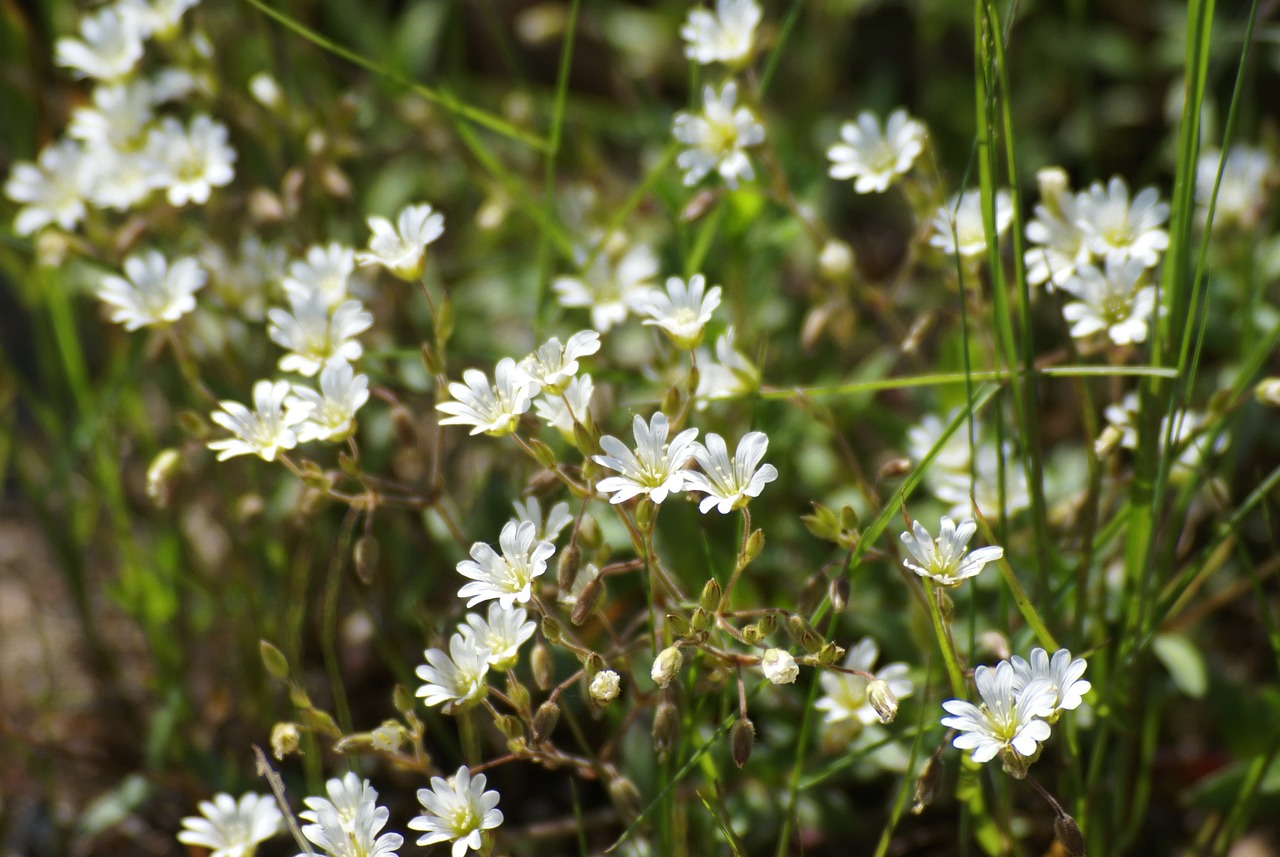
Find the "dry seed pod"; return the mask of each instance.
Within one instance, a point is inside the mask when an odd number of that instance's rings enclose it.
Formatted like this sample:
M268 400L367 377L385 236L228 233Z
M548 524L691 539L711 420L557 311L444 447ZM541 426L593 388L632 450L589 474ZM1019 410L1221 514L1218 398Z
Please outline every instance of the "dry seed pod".
M552 700L547 700L538 709L534 716L530 738L534 746L540 745L548 739L558 723L560 712L558 704Z
M571 543L562 550L558 563L557 572L557 585L563 593L571 590L577 578L581 563L581 552L575 543Z
M546 690L553 684L553 657L547 646L539 642L533 648L531 654L531 667L535 682L541 690Z
M576 626L581 626L594 613L603 597L604 593L604 582L602 577L598 576L585 585L574 604L571 614L571 622Z
M1077 824L1070 815L1063 813L1055 820L1054 827L1056 836L1059 842L1071 857L1086 857L1085 845L1082 834Z
M754 745L755 731L752 721L746 717L742 717L735 722L730 732L732 757L738 768L744 767L750 757Z

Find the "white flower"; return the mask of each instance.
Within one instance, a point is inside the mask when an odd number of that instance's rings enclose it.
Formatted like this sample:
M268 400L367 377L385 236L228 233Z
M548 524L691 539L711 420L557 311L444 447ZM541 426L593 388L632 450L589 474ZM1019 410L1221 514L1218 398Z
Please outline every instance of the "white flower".
M124 324L126 330L135 330L142 327L167 324L175 321L196 308L194 293L205 285L206 275L194 258L186 257L176 260L170 265L161 253L152 249L143 254L126 257L123 266L127 279L114 275L105 276L97 293L100 299L114 308L111 317L112 321Z
M293 395L284 403L287 409L302 407L307 411L307 418L297 425L296 432L299 443L315 440L338 442L349 437L355 430L355 414L369 398L368 379L364 374L356 374L350 364L343 362L324 366L320 373L320 392L297 384L293 385Z
M96 147L111 147L119 149L137 149L144 143L148 126L153 117L154 94L150 83L145 80L136 80L128 83L114 84L100 84L92 91L92 106L82 104L73 110L67 130L68 136Z
M308 248L305 259L292 262L289 266L289 275L283 279L283 288L291 300L301 300L313 293L321 293L328 307L333 307L346 300L348 279L354 270L355 251L337 242L332 242L326 246L316 245Z
M1230 149L1222 166L1222 173L1214 213L1214 227L1224 227L1235 223L1247 229L1257 223L1265 202L1265 193L1273 172L1272 158L1264 149L1237 144ZM1207 207L1216 181L1221 154L1219 150L1208 150L1198 159L1196 199L1201 206L1200 219L1207 217Z
M449 713L464 711L478 703L486 694L488 688L486 679L489 668L489 651L474 637L455 633L449 640L449 654L435 647L424 652L427 663L416 667L416 674L425 683L415 692L429 708L444 703L444 712Z
M459 625L458 630L465 636L475 636L473 645L487 649L489 664L494 670L503 671L514 668L518 659L521 646L532 636L538 626L527 619L527 611L522 608L505 606L496 601L489 604L487 618L471 613L467 614L464 625Z
M547 394L533 403L537 414L550 426L561 432L570 442L574 442L574 420L585 426L590 424L590 405L594 390L593 380L589 374L585 373L572 379L564 391L558 395Z
M129 74L143 55L143 31L134 17L112 6L105 6L93 14L85 15L81 20L80 39L59 38L55 46L55 60L58 65L70 68L80 77L89 77L105 80L113 80Z
M903 559L903 565L922 577L927 577L945 586L956 586L964 580L977 575L987 563L996 561L1003 556L1003 548L996 546L989 546L967 553L967 545L978 527L972 519L965 520L957 527L949 517L942 516L939 537L935 540L919 521L913 521L913 532L902 532L901 539L913 558Z
M705 514L714 507L722 514L727 514L735 509L745 507L751 498L758 497L764 486L777 478L778 472L772 464L759 465L767 449L768 439L763 432L749 432L741 439L732 459L729 458L726 443L719 434L707 434L707 444L693 443L694 456L704 472L689 471L686 476L686 489L708 494L699 504L699 511Z
M470 551L471 559L460 562L457 566L458 572L472 581L459 590L458 597L468 599L467 608L484 601L497 599L507 608L515 602L526 603L530 600L532 581L546 572L547 560L556 552L552 542L537 539L537 529L531 521L520 522L508 521L501 530L499 541L501 554L496 553L490 545L480 542L474 543Z
M1063 284L1063 289L1080 299L1063 305L1063 317L1072 324L1071 335L1080 339L1104 331L1115 345L1137 344L1147 339L1149 322L1156 309L1156 291L1154 285L1139 285L1147 270L1141 259L1111 256L1106 259L1106 274L1089 264L1080 265L1075 274Z
M1140 260L1145 267L1155 267L1161 254L1169 245L1169 236L1159 226L1168 218L1169 204L1159 202L1158 191L1152 186L1138 192L1130 204L1128 186L1120 176L1114 176L1105 189L1099 181L1077 197L1077 224L1084 234L1091 251L1099 257L1121 261L1130 258Z
M987 238L985 230L985 217L982 207L980 190L971 190L951 198L945 206L939 208L932 221L934 232L929 243L949 255L958 254L965 258L975 258L987 251ZM995 206L995 223L997 236L1002 235L1007 229L1013 218L1012 200L1007 190L1001 190L996 193Z
M910 117L904 109L898 109L889 116L883 133L874 113L862 112L855 122L846 122L841 126L840 134L844 142L832 145L826 153L832 163L828 174L835 179L855 179L854 191L861 194L884 192L898 177L906 174L924 148L925 129L922 123Z
M617 505L637 496L647 496L652 502L660 504L670 493L678 493L684 489L688 473L685 468L693 454L693 444L698 432L693 428L682 431L668 444L669 423L665 413L656 412L648 424L637 414L633 419L633 432L637 446L635 454L614 436L603 436L599 444L606 454L592 456L597 463L623 475L607 477L598 483L597 489L611 495L610 502Z
M1030 506L1030 496L1025 470L1017 464L1019 460L1011 444L1006 443L1001 450L993 443L987 442L978 447L976 457L972 463L972 472L967 468L963 470L932 469L929 474L929 482L935 496L949 505L949 514L958 517L969 514L975 504L978 509L1000 509L1002 503L1006 512L1011 515ZM955 436L964 439L960 432Z
M144 37L155 35L167 37L176 31L185 12L198 4L199 0L117 0L117 5L122 11L135 19Z
M286 372L296 372L308 377L314 376L322 367L358 360L364 351L355 337L372 326L373 318L356 299L345 301L330 313L325 297L317 291L301 298L291 297L292 313L276 308L269 310L268 336L288 352L279 360L279 368Z
M1173 472L1194 470L1207 458L1225 448L1227 438L1224 434L1215 441L1210 434L1200 432L1206 420L1204 415L1191 410L1177 410L1173 414L1162 416L1158 441L1163 452L1166 439L1171 437L1175 447L1181 449ZM1129 449L1136 449L1138 440L1137 423L1139 404L1137 393L1128 393L1120 404L1109 405L1104 411L1110 425L1120 433L1120 445Z
M773 648L766 651L761 661L762 671L768 680L777 685L794 683L799 676L799 668L793 656L784 650Z
M492 387L483 372L475 369L467 369L462 376L465 383L451 382L448 388L453 400L439 403L436 409L450 416L438 421L442 425L472 425L471 436L483 433L495 436L510 434L516 429L520 415L528 411L534 386L523 373L519 371L513 359L504 357L495 367L495 381Z
M1040 171L1042 201L1034 209L1035 216L1026 224L1026 237L1034 246L1027 249L1024 254L1028 282L1033 285L1047 283L1047 290L1052 291L1055 286L1062 286L1079 265L1088 263L1093 258L1083 231L1077 224L1077 200L1075 195L1065 188L1065 174L1058 168L1047 168Z
M563 501L554 504L547 513L544 521L538 499L534 496L530 496L524 502L514 501L513 505L516 515L516 523L532 522L535 526L536 539L553 542L564 528L574 520L574 515L570 513L568 503Z
M982 700L981 708L958 698L942 703L944 709L952 716L941 718L941 725L960 731L953 741L955 748L972 750L971 757L975 763L985 763L998 755L1011 750L1024 759L1034 755L1039 745L1051 735L1050 725L1042 719L1052 711L1054 692L1047 679L1035 679L1016 694L1014 689L1015 673L1009 661L1001 661L995 669L979 665L974 672L974 681Z
M909 455L913 461L919 462L925 459L930 451L937 443L945 431L949 423L954 420L957 412L952 410L945 420L933 414L926 415L919 424L912 427L908 430ZM970 467L970 444L968 426L962 425L959 430L952 434L933 460L932 472L937 469L967 473ZM974 422L974 437L981 437L982 433L980 424Z
M714 286L708 290L705 286L706 281L704 275L696 274L689 278L688 285L678 277L667 278L665 292L652 289L644 304L643 311L650 316L642 324L660 326L679 348L688 349L696 347L701 341L705 332L705 326L710 320L721 299L721 287Z
M542 391L550 395L557 395L566 388L578 370L578 358L597 353L600 348L599 333L593 330L574 333L564 345L554 336L518 364L520 371Z
M620 678L617 672L610 670L602 670L595 675L589 686L589 694L592 701L601 706L607 705L619 695L620 689Z
M201 251L201 261L211 274L214 288L225 306L247 321L260 322L265 318L267 285L282 276L287 255L283 247L263 242L257 235L247 232L242 236L235 256L216 243L207 243Z
M211 413L211 420L234 433L236 437L208 442L208 448L219 451L218 461L242 454L255 454L267 461L274 461L279 450L293 449L299 441L291 427L305 419L308 414L305 407L295 407L283 412L283 404L291 389L290 382L261 380L254 385L253 392L255 410L251 411L242 404L232 401L223 401L219 404L223 410Z
M166 117L149 133L146 146L148 155L162 167L156 181L166 189L166 197L171 205L182 206L189 202L202 205L209 200L212 188L228 185L234 177L235 150L227 143L227 128L203 113L195 116L185 129L174 117Z
M566 307L585 307L590 309L593 327L602 334L625 319L629 312L638 309L639 303L646 297L659 268L658 258L647 245L639 244L614 260L607 250L599 252L590 266L578 277L563 276L555 278L552 284L561 304Z
M94 206L121 211L126 211L141 204L161 185L163 169L148 152L117 149L107 145L88 144L84 165L88 201Z
M822 712L826 724L854 721L864 726L880 722L880 718L868 697L868 680L862 676L823 669L818 678L825 694L815 703L815 709ZM907 678L908 668L906 663L896 662L887 665L874 674L877 680L885 682L892 694L900 700L909 696L914 692L914 684ZM865 637L849 650L843 665L847 669L871 673L879 654L878 646L872 638Z
M54 142L42 149L35 163L20 161L15 163L3 190L10 199L23 205L15 218L13 228L17 235L24 236L32 234L55 222L64 230L71 232L85 216L85 198L88 187L84 150L75 141L63 139Z
M1015 693L1020 693L1036 679L1046 680L1054 693L1052 717L1062 710L1075 710L1083 701L1083 695L1091 689L1091 683L1082 679L1087 665L1083 658L1072 659L1070 652L1061 648L1050 658L1045 649L1037 647L1031 651L1029 662L1015 655L1010 660L1014 673L1013 686Z
M183 830L177 834L178 841L185 844L211 849L210 857L251 857L258 844L277 835L283 828L283 816L272 797L254 793L246 793L237 801L229 794L219 793L210 801L201 801L198 807L203 816L190 816L182 820Z
M685 56L701 64L721 63L738 64L750 58L753 45L754 33L762 18L762 10L754 0L717 0L715 13L700 8L690 10L687 20L680 30L680 35L686 41Z
M677 676L683 665L683 656L678 646L671 645L659 652L651 667L651 678L659 688L667 688Z
M681 112L674 118L673 133L676 140L690 147L677 156L677 165L685 172L683 181L686 186L696 185L711 170L716 170L730 188L736 188L740 179L754 179L754 170L744 150L765 140L764 128L750 109L744 106L734 107L737 97L737 85L730 80L717 95L712 86L705 87L703 114L697 115Z
M331 857L391 857L403 843L403 836L393 832L377 835L389 820L389 810L376 805L377 793L366 779L362 781L355 773L349 772L341 779L334 778L327 781L326 788L329 798L308 797L303 800L309 809L299 813L300 819L311 822L301 828L302 833Z
M485 789L487 782L485 774L471 775L467 766L461 766L449 782L439 777L432 777L430 790L424 788L418 791L418 798L426 812L411 820L408 826L412 829L426 832L416 842L420 846L447 841L452 841L451 857L464 857L468 850L480 851L483 847L482 832L501 826L504 814L496 808L500 800L499 792Z
M376 215L368 218L368 225L372 233L367 252L358 253L356 258L360 265L380 264L400 279L410 281L421 275L424 264L424 250L427 245L437 240L444 231L442 214L434 212L430 204L409 205L400 212L394 228L388 219Z
M711 399L727 396L752 392L758 388L760 379L758 369L734 347L735 332L731 326L715 341L715 360L703 348L696 351L697 362L700 372L695 396L698 400L695 406L700 410L705 409Z

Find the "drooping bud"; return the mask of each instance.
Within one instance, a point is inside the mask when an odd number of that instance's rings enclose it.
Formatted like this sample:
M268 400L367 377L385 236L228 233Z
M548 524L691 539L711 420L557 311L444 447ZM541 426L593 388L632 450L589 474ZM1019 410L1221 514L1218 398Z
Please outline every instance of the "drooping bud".
M752 721L745 717L741 717L734 724L730 732L732 758L739 769L744 767L750 757L754 745L755 731Z
M1055 834L1059 842L1070 857L1086 857L1085 843L1081 832L1075 820L1069 815L1064 812L1059 815L1055 821L1054 826Z
M899 705L898 699L893 693L886 682L880 679L876 679L868 684L866 692L868 700L876 712L883 724L889 724L895 719Z
M840 613L846 609L851 591L850 581L845 574L840 574L831 580L828 589L828 598L834 611Z
M270 741L273 753L278 760L282 760L285 756L298 751L300 740L300 734L297 724L290 722L279 722L274 725L271 732Z
M283 679L288 677L289 667L286 657L277 647L265 640L260 640L260 657L264 666L270 674L276 678Z
M371 535L365 535L356 541L353 553L353 563L358 579L367 586L373 581L378 562L379 554L379 542Z
M416 706L415 696L406 686L397 684L393 690L393 705L398 713L407 714L413 711Z
M671 646L662 650L655 659L651 671L651 678L659 688L667 688L677 675L682 666L683 657L679 647Z
M619 674L612 670L604 670L597 673L591 680L589 687L589 695L593 702L602 707L607 705L618 696L620 689Z
M761 661L762 670L766 678L774 684L788 684L796 682L799 672L799 668L793 656L784 650L774 648L767 650Z
M598 607L605 593L604 580L603 576L596 576L585 585L574 604L571 614L571 622L576 626L582 626Z
M625 777L619 776L611 780L608 785L609 796L621 815L629 822L638 817L643 808L642 797L633 782Z
M576 581L581 564L581 552L576 543L570 543L561 552L557 569L557 584L562 593L569 592Z
M560 712L558 704L553 700L546 700L538 709L533 719L531 734L531 743L535 746L542 744L548 739L558 723Z
M680 717L678 708L672 703L664 700L656 709L652 736L655 749L660 759L664 758L674 746L679 733Z
M777 627L777 616L773 613L767 613L755 624L762 636L766 637L774 633Z
M547 690L553 682L554 662L552 654L547 646L538 641L531 651L530 659L533 676L536 684L542 690Z
M914 784L912 814L918 815L922 813L925 808L932 803L941 789L944 773L944 765L940 757L936 755L928 758L919 773Z

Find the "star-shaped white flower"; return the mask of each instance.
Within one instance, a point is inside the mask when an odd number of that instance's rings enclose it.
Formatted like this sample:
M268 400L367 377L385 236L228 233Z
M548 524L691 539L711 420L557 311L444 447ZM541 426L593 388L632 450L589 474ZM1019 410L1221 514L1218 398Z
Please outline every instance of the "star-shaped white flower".
M815 704L815 709L822 712L826 724L854 721L865 726L881 722L881 718L868 699L868 680L860 675L823 670L818 677L824 694ZM899 700L911 696L915 687L907 676L909 667L904 663L896 662L886 665L874 674L877 680L884 681L894 696ZM843 665L846 669L872 673L879 654L878 646L872 638L866 637L849 650Z
M279 368L286 372L297 372L309 378L326 366L358 360L364 351L355 337L372 327L373 318L356 299L345 301L331 312L323 294L313 292L301 298L290 298L292 312L277 308L268 311L268 336L288 352L279 360Z
M492 601L489 606L486 618L474 613L467 613L465 623L458 626L459 632L465 636L475 636L474 646L488 650L491 669L505 671L514 668L518 660L520 648L534 633L537 627L535 623L527 620L528 614L524 608L503 606L499 601Z
M1029 247L1024 254L1028 282L1033 285L1045 284L1048 291L1061 286L1075 273L1077 266L1089 263L1093 257L1084 233L1077 223L1077 198L1066 186L1066 175L1058 168L1048 168L1040 172L1042 201L1034 209L1034 217L1028 222L1025 230L1027 239L1035 246Z
M186 817L182 820L183 830L177 834L178 841L184 844L211 849L210 857L249 857L260 843L275 836L283 830L283 816L272 797L254 793L246 793L237 801L230 794L219 793L210 801L202 801L198 806L202 815Z
M686 23L681 27L680 34L686 43L685 56L703 65L718 62L728 64L741 64L751 56L755 31L762 18L762 10L754 0L717 0L715 13L699 8L690 10Z
M293 394L285 403L286 408L304 407L308 415L295 429L299 442L316 440L335 442L346 440L355 431L355 414L369 399L368 380L364 374L356 374L350 364L343 362L323 367L320 373L320 392L298 384L293 385Z
M747 106L735 106L738 94L736 82L729 81L718 94L712 86L705 87L702 114L678 113L673 122L673 134L676 140L690 147L677 156L677 164L684 172L684 185L693 186L714 169L730 188L736 188L739 181L754 179L754 170L745 150L764 142L766 130Z
M325 245L314 245L307 250L305 259L294 261L289 265L288 276L283 279L284 290L291 300L303 300L313 293L319 292L324 298L326 305L332 308L342 303L347 298L348 280L354 270L355 250L336 242Z
M79 39L59 38L55 45L55 60L58 65L70 68L79 77L89 77L109 81L123 77L132 71L144 53L143 41L144 33L139 21L134 17L108 4L93 14L85 15L81 20Z
M579 368L578 359L598 352L600 348L599 332L592 330L576 332L563 346L558 338L553 337L519 363L518 368L541 391L551 395L557 395L567 387Z
M971 758L976 763L984 763L1011 750L1023 759L1034 756L1039 744L1047 740L1051 733L1049 724L1044 719L1053 709L1054 691L1046 679L1035 679L1018 692L1014 690L1015 672L1009 661L1001 661L996 667L978 666L974 674L974 681L982 700L981 708L964 700L954 699L943 702L943 708L952 716L941 718L941 725L960 731L953 741L954 747L972 751Z
M161 167L156 182L165 188L170 205L183 206L189 202L201 205L209 200L212 188L225 186L233 180L236 153L227 141L227 128L203 113L194 117L186 129L174 117L166 117L149 132L146 148L147 155Z
M1146 277L1146 266L1141 259L1111 256L1106 259L1105 273L1089 263L1080 265L1075 274L1063 283L1062 288L1080 300L1064 304L1063 317L1072 324L1071 335L1081 339L1103 331L1115 345L1135 344L1146 340L1150 321L1156 310L1156 291L1154 285L1139 285Z
M1139 260L1145 267L1153 267L1158 263L1161 253L1169 247L1169 236L1160 226L1169 216L1169 204L1159 202L1159 192L1153 187L1142 189L1130 203L1128 186L1122 177L1114 176L1105 188L1099 181L1094 183L1077 197L1076 221L1093 253L1104 259L1120 261L1131 258Z
M111 320L124 324L126 331L172 323L196 308L194 293L205 285L206 275L194 258L186 257L176 260L170 265L160 252L153 250L127 257L123 265L127 279L114 275L105 276L97 293L99 298L113 307Z
M448 388L453 400L439 403L436 408L449 416L439 421L441 425L472 425L471 435L486 434L497 436L513 433L518 424L519 416L529 410L532 395L536 388L526 375L518 369L513 359L504 357L495 367L495 379L492 387L483 372L475 369L467 369L462 376L465 383L452 382Z
M282 407L291 390L290 382L262 380L254 384L253 395L255 409L251 411L239 402L225 401L220 402L222 411L213 412L210 417L214 422L232 432L236 437L208 442L208 448L219 451L218 461L242 454L255 454L267 461L274 461L279 451L294 448L298 441L292 426L306 419L309 411L303 406L295 406L286 412Z
M665 413L656 412L648 424L637 414L633 419L633 432L637 447L635 453L614 436L601 437L600 444L605 454L592 456L596 462L622 475L606 477L596 487L609 495L611 504L619 504L638 496L647 496L653 503L661 503L669 494L684 491L688 475L687 466L694 453L694 443L698 430L693 428L682 431L668 444L669 423Z
M845 122L839 131L843 142L832 145L826 154L832 162L828 174L835 179L855 179L854 190L860 194L884 192L897 178L906 174L924 148L925 129L922 123L910 117L904 109L898 109L889 116L883 132L875 115L869 112L860 113L855 122Z
M1013 686L1015 693L1020 693L1035 680L1042 679L1047 681L1054 693L1051 715L1047 715L1051 722L1062 710L1075 710L1083 701L1083 697L1091 688L1091 683L1082 678L1087 666L1083 658L1072 659L1070 652L1065 649L1058 649L1051 658L1043 648L1036 647L1031 651L1029 661L1015 655L1010 660L1014 673Z
M934 232L929 243L949 255L959 254L962 258L975 258L987 251L987 240L980 191L971 190L951 198L945 206L939 208L932 221ZM999 190L996 195L996 211L995 220L997 237L1008 229L1013 217L1012 200L1007 190Z
M1265 207L1269 195L1266 191L1274 178L1275 166L1271 157L1265 149L1244 145L1235 145L1228 152L1222 164L1222 173L1215 206L1213 228L1226 228L1234 224L1246 229L1255 225ZM1196 201L1200 207L1199 215L1202 222L1207 218L1207 206L1212 196L1222 152L1216 149L1203 152L1197 163Z
M554 279L552 285L562 306L590 308L593 328L602 333L625 320L629 312L637 311L645 298L659 269L659 262L651 248L643 244L638 244L615 257L607 249L597 254L593 262L578 276L561 276Z
M36 163L21 161L14 163L11 174L4 187L5 196L22 205L13 223L14 232L21 236L30 235L54 223L67 232L73 230L85 216L85 198L89 190L89 173L86 167L86 156L82 147L74 140L62 139L49 144L39 153Z
M449 653L433 648L425 651L424 656L427 663L416 667L416 674L424 683L416 692L416 696L424 698L424 704L430 707L443 704L445 713L462 712L479 703L487 693L487 676L489 669L489 652L476 637L453 634L449 642Z
M328 799L313 796L303 799L308 809L299 813L299 818L310 823L302 826L301 832L330 857L392 857L404 841L399 833L390 832L378 835L389 819L389 810L376 804L378 792L365 780L361 780L355 773L349 772L342 779L332 778L326 784Z
M703 411L711 400L725 396L752 392L758 388L760 380L759 370L734 346L735 332L732 325L716 339L714 360L704 347L697 350L697 364L700 370L696 392L696 407Z
M706 278L698 273L689 278L688 284L678 277L667 278L665 291L651 290L642 310L650 316L642 324L659 326L680 349L691 349L700 344L705 333L705 326L710 320L721 299L721 289L718 285L706 290Z
M548 511L544 520L537 497L530 496L523 501L514 501L513 505L516 515L515 522L519 524L528 521L535 525L535 533L538 540L554 542L562 530L574 520L574 516L569 510L569 503L562 501L554 504Z
M368 225L372 233L368 251L357 253L357 260L361 265L380 264L401 280L412 281L421 275L424 265L424 248L439 238L444 230L442 214L434 212L430 204L409 205L401 211L394 226L386 218L374 215L368 218Z
M715 507L722 515L747 505L751 498L758 497L766 484L775 480L779 474L772 464L759 465L768 447L768 438L764 433L756 431L744 434L731 460L724 439L718 434L707 434L706 445L695 442L693 449L695 458L704 472L690 471L686 476L686 489L707 494L700 502L699 511L705 514Z
M482 833L502 825L503 813L496 807L500 800L499 792L485 789L487 782L485 774L472 775L466 766L461 766L455 775L447 781L440 777L432 777L430 789L419 789L418 798L425 812L410 821L408 827L425 833L416 842L421 846L447 841L452 842L451 857L464 857L469 850L480 851L484 847Z
M474 543L470 551L471 559L460 562L457 566L458 572L471 580L459 590L458 597L468 599L467 606L472 607L481 602L496 599L508 608L515 602L525 603L530 601L532 582L546 571L547 561L555 552L555 546L551 542L537 539L537 528L532 521L519 522L509 521L502 528L499 540L501 555L484 542Z
M978 528L973 520L965 520L957 527L949 517L942 516L939 537L935 540L919 521L913 521L913 532L902 532L901 539L912 556L903 560L903 565L920 576L929 578L945 586L956 586L966 579L977 575L987 563L1000 559L1003 555L1003 548L991 546L967 552L967 545Z
M117 4L124 13L134 17L144 37L155 35L166 38L175 33L185 12L198 4L199 0L117 0Z

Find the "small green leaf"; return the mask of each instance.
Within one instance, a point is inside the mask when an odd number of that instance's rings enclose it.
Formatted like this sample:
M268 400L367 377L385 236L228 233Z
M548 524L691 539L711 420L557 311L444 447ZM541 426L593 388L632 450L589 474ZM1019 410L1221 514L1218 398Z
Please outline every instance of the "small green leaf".
M1188 696L1197 699L1203 698L1208 687L1207 668L1201 653L1185 636L1172 634L1160 634L1153 639L1153 649L1156 656L1164 666L1179 689Z

